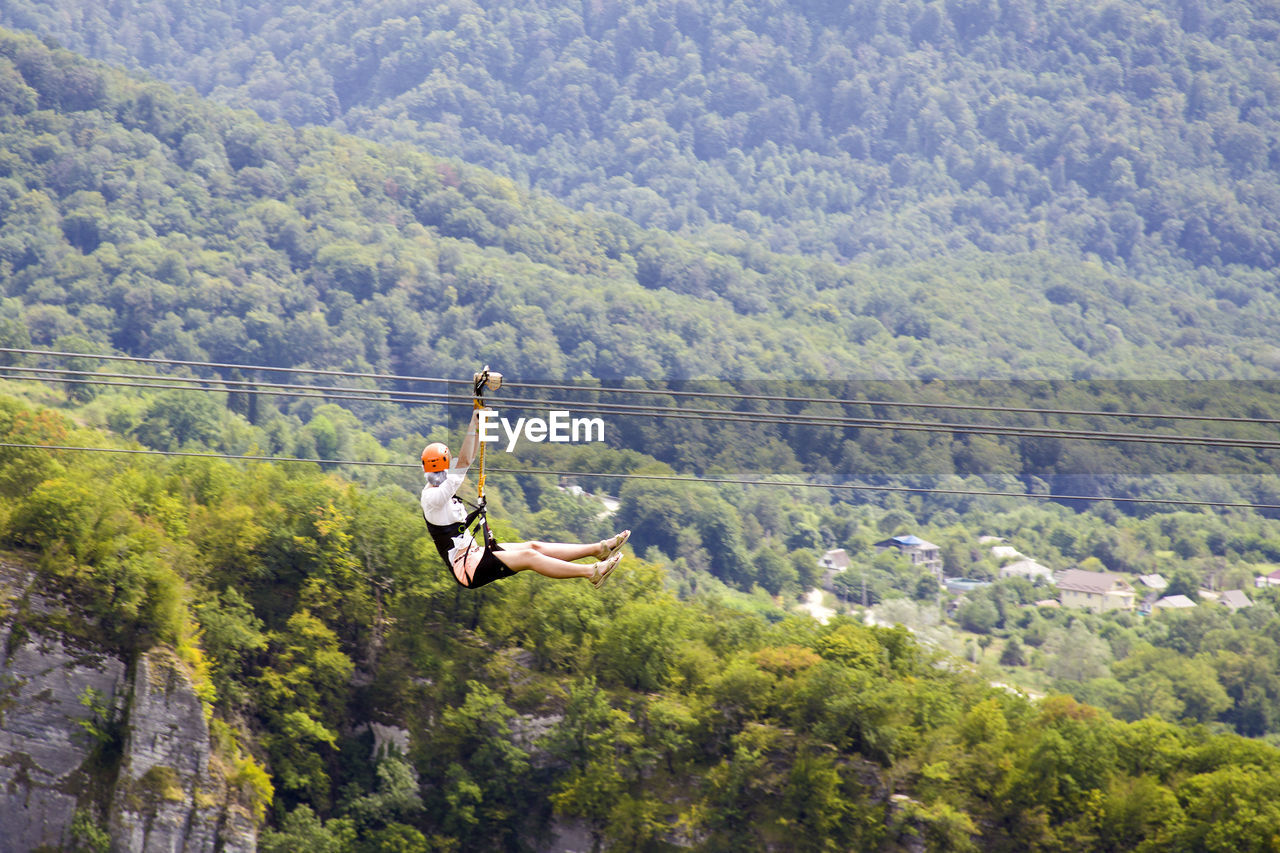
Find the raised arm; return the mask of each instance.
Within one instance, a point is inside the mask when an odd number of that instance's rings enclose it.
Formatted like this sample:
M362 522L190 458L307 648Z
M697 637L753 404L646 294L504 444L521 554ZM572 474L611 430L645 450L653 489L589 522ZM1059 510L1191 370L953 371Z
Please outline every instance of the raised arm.
M479 444L479 437L478 433L479 417L482 409L474 408L467 434L460 448L457 458L457 466L461 468L469 467L476 455Z

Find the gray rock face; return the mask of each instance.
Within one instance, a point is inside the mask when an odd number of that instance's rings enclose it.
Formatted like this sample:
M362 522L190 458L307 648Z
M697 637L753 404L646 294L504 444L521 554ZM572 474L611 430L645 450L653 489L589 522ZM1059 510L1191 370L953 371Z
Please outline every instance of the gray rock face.
M62 638L31 635L13 625L14 601L25 596L28 611L47 613L56 606L27 593L31 577L20 569L0 561L0 750L0 853L27 853L41 847L52 850L71 848L71 826L78 810L97 823L101 807L110 801L109 825L112 849L134 853L252 853L256 848L257 823L228 785L227 774L214 756L205 711L185 668L171 649L156 648L139 657L131 680L124 661L110 655L88 653L69 646ZM109 760L99 746L114 724L125 735L118 762Z
M69 830L82 793L90 781L83 768L96 742L88 727L96 722L94 709L80 701L96 690L100 709L113 707L125 682L125 666L117 659L103 656L95 659L71 653L58 638L23 642L0 663L0 828L0 853L26 853L43 845L55 850L69 846ZM0 628L0 648L10 648L10 627Z
M256 847L256 830L249 813L230 803L224 773L211 769L211 743L203 706L177 657L168 649L153 649L138 659L129 714L129 733L112 806L111 836L120 849L145 853L212 853L216 850L251 853Z

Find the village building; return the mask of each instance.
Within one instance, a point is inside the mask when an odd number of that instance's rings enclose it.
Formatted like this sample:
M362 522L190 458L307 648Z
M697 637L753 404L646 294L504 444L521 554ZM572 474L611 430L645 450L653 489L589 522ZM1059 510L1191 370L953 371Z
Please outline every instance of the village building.
M1195 602L1187 596L1182 594L1163 597L1155 601L1152 605L1152 612L1160 610L1172 610L1193 608L1197 606Z
M874 544L878 554L891 548L897 550L906 557L914 565L920 566L931 572L941 582L943 578L943 569L939 546L911 534L901 534Z
M1228 590L1223 592L1218 600L1220 604L1227 607L1233 612L1252 606L1252 602L1242 590L1234 590Z
M841 548L839 549L828 550L819 560L819 566L823 568L837 573L845 570L852 564L846 550Z
M1104 572L1093 572L1077 569L1063 571L1056 580L1062 606L1090 610L1096 613L1113 610L1134 610L1136 594L1131 584L1121 575Z
M1024 556L1014 547L1007 545L997 545L990 548L990 553L993 558L998 561L1005 560L1016 560Z
M1155 573L1153 574L1140 575L1138 579L1141 584L1149 589L1155 590L1161 592L1168 588L1168 581L1159 574Z
M832 582L835 576L847 570L852 563L846 549L833 549L828 551L818 560L818 565L822 572L822 587L828 590L832 589Z
M945 582L945 587L950 593L963 594L987 586L991 586L991 582L977 579L965 578L948 578Z
M1138 606L1138 612L1143 615L1149 615L1153 612L1156 602L1162 598L1169 582L1156 572L1152 574L1139 575L1138 579L1141 596L1141 601Z
M1280 586L1280 568L1268 574L1255 577L1255 587L1262 588L1269 586Z
M998 574L1002 578L1021 577L1033 582L1040 579L1047 583L1053 583L1053 573L1051 569L1028 558L1001 566Z

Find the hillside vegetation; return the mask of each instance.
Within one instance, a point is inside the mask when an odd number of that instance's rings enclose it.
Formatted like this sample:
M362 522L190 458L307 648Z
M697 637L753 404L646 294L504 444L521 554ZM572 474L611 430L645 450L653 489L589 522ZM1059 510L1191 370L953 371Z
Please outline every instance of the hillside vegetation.
M700 595L682 601L667 588L663 569L633 556L605 590L523 576L472 592L459 590L442 566L404 492L362 489L305 465L236 467L215 459L156 460L10 449L0 454L0 542L27 551L37 570L37 590L65 609L35 612L17 603L4 614L21 637L53 634L129 656L158 644L176 645L209 708L244 801L268 810L262 850L538 849L555 821L581 826L610 849L669 850L682 841L698 849L935 849L1032 850L1263 849L1275 831L1280 753L1262 743L1151 718L1128 723L1059 695L1036 704L984 682L917 643L905 629L873 629L842 618L826 626L772 609L742 610L706 584ZM64 416L7 398L0 402L0 435L5 441L111 446L115 439L71 424ZM372 758L368 721L408 728L410 749ZM89 785L80 811L91 818L104 813Z
M335 28L297 7L144 5L162 32L93 9L13 2L3 10L17 25L66 28L65 43L118 60L216 70L217 94L275 117L341 123L339 129L272 122L79 57L27 34L0 31L0 344L275 366L308 366L464 379L485 362L517 379L923 377L910 395L939 394L938 377L1079 377L1056 398L1084 408L1209 405L1203 385L1168 396L1097 376L1261 377L1276 369L1271 183L1270 80L1260 69L1273 46L1263 7L1185 5L1174 17L1120 3L1032 18L1019 3L773 8L790 39L767 42L742 8L526 9L439 7L441 19L370 33L408 10L393 3L324 7ZM0 543L36 564L41 591L65 610L9 609L16 636L53 634L128 655L173 645L200 688L245 801L266 811L265 850L534 849L557 823L575 822L612 849L901 849L1261 849L1274 840L1280 756L1263 738L1276 736L1275 600L1166 624L1069 618L1024 607L1038 591L1006 585L973 597L965 623L1049 654L1087 647L1092 666L1057 684L1112 709L1115 715L1059 695L1031 704L896 630L789 615L785 603L814 584L821 550L847 546L877 599L934 599L937 582L870 549L881 536L912 530L943 542L954 574L983 563L966 550L977 532L1023 533L1046 561L1139 571L1175 565L1184 589L1211 577L1237 586L1280 553L1277 525L1252 513L1017 507L1014 498L839 493L635 480L619 487L616 519L538 474L504 473L491 481L501 536L598 539L614 521L637 529L627 567L605 590L522 577L464 594L440 565L415 508L416 470L376 475L352 462L411 462L425 439L447 437L437 408L74 385L6 382L0 413L2 442L313 457L333 462L253 465L0 448ZM787 477L928 476L1039 492L1081 475L1094 491L1275 500L1266 454L1152 451L769 425L764 418L736 432L710 424L620 423L620 446L533 449L509 464L620 474L759 470ZM509 159L431 102L433 125L398 118L412 97L443 94L463 67L478 90L485 31L509 82L566 73L556 51L626 45L626 63L588 53L571 65L584 99L612 94L598 68L636 88L582 119L618 122L615 147L649 176L614 174L560 140L578 118L532 121L539 99L496 85L481 113L515 121ZM922 130L922 77L892 76L930 57L958 57L985 82L967 116L940 90L929 95L955 132ZM724 109L688 95L688 123L644 105L675 91L651 71L688 40ZM271 112L272 97L310 90L254 69L305 58L322 113ZM1264 419L1272 410L1268 386L1208 384L1222 413ZM407 728L409 752L372 758L370 722ZM1169 129L1167 157L1119 141L1130 128ZM1197 486L1154 476L1164 453L1168 469L1229 475ZM2 361L94 373L98 362L5 356ZM299 20L350 41L351 54L303 38ZM1047 145L1050 103L1076 117L1053 148ZM443 138L441 121L463 146L429 154L410 145ZM614 196L571 178L582 167L603 171ZM532 26L517 44L480 14ZM828 82L794 57L832 55ZM771 390L820 394L842 388L798 381ZM864 93L846 63L875 61ZM645 131L677 140L646 156ZM1014 385L973 390L1015 404ZM716 182L719 162L756 170ZM706 186L728 199L668 197ZM1247 438L1270 435L1257 423L1232 428ZM234 63L214 48L240 40ZM264 377L227 367L222 379ZM591 492L618 485L583 476Z
M87 7L55 0L14 0L3 20L58 38L71 49L151 72L219 100L295 124L334 125L380 139L401 139L496 170L580 207L594 206L667 231L726 222L777 250L888 258L952 255L962 245L1015 253L1045 245L1074 256L1094 255L1154 275L1188 262L1217 274L1237 265L1262 272L1280 260L1277 123L1280 118L1279 19L1271 2L975 0L729 3L719 0L625 3L370 3L336 0L301 8L280 0L259 4L174 4L161 1Z
M296 364L448 376L487 361L519 377L845 376L1250 376L1273 372L1272 299L1262 290L1241 291L1240 309L1184 279L1177 294L1099 263L1081 263L1042 252L1007 257L978 253L882 269L773 253L731 232L687 239L639 227L619 216L576 213L498 176L410 149L375 145L327 130L271 124L90 63L13 33L0 40L2 162L0 166L0 251L7 341L111 348L132 354L278 365Z

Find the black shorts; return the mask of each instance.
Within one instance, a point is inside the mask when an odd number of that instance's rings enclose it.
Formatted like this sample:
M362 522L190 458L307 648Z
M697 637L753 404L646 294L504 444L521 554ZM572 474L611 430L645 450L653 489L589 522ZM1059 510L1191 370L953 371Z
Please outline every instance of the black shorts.
M496 557L495 552L503 550L500 545L495 544L491 547L485 547L480 560L469 584L464 584L465 588L474 589L488 584L495 581L517 574Z

